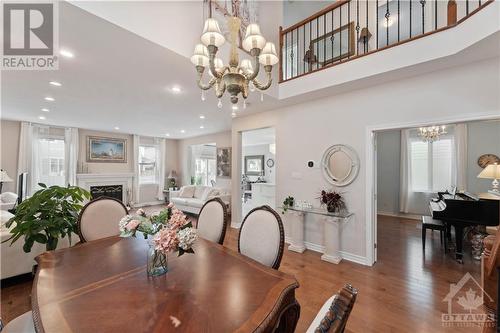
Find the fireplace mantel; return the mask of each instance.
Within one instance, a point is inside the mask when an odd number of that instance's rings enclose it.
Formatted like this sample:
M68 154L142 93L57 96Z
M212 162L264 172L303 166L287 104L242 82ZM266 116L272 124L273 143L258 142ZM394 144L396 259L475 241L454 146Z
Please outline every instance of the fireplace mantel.
M84 174L76 174L77 181L77 185L85 190L90 191L90 187L93 186L118 185L123 185L123 203L128 204L131 199L134 173L86 173Z

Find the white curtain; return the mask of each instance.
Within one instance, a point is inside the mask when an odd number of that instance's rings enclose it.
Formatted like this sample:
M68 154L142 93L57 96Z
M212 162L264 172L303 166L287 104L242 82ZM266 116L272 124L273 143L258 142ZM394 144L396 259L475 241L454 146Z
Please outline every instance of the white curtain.
M140 175L139 164L139 152L140 136L138 135L134 135L133 138L133 159L134 171L133 192L133 200L135 204L139 204L140 202L140 188L139 179Z
M458 124L454 126L454 133L455 163L455 168L456 185L458 190L466 190L467 186L467 139L468 141L467 132L467 124Z
M23 173L27 172L27 191L26 195L30 196L32 194L33 180L32 166L33 152L32 146L33 138L33 128L32 124L25 122L21 123L20 137L20 141L18 161L18 176Z
M165 186L165 171L166 149L166 140L163 138L156 138L155 140L159 147L159 155L157 159L158 181L158 191L157 196L158 200L164 200L164 195L163 191Z
M411 129L406 129L401 131L401 142L400 165L400 196L399 200L400 204L400 211L404 213L408 213L409 211L410 203L413 198L413 193L411 189L411 159L409 146L410 142L410 137Z
M65 128L65 159L66 183L73 186L77 186L77 180L76 178L78 161L79 145L79 136L77 128Z

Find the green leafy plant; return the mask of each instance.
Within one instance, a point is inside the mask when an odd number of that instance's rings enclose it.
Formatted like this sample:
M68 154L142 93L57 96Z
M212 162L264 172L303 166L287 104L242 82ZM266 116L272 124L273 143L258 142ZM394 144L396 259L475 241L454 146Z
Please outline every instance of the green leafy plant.
M284 214L289 208L294 206L294 197L290 196L287 196L283 202L282 209L282 214Z
M11 244L24 236L24 242L23 249L26 253L30 252L33 246L34 242L45 244L48 251L57 249L58 240L67 236L71 245L71 233L77 233L77 223L78 215L82 207L82 203L91 197L89 192L81 188L74 186L63 187L57 186L48 187L44 184L40 183L38 185L42 188L20 204L16 209L15 216L8 221L6 225L10 228L14 223L15 225L10 231L12 235L5 242L11 240Z

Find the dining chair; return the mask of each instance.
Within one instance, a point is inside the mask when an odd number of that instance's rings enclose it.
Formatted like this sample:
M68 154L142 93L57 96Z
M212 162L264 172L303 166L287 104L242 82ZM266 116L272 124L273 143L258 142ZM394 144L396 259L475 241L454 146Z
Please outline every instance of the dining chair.
M33 319L32 313L33 312L29 311L15 318L11 321L6 324L1 330L2 333L36 333Z
M343 288L338 291L339 292L326 301L309 327L306 333L339 333L344 332L348 319L357 297L358 290L354 288L349 284L346 284Z
M283 224L279 214L270 207L266 205L252 209L246 216L243 221L239 231L238 250L240 253L253 259L267 266L278 269L282 258L284 246L284 233Z
M119 227L119 222L124 216L128 214L128 211L124 204L118 199L102 196L87 203L80 212L77 224L78 228L78 232L81 242L85 242L112 236L116 236L120 234Z
M218 243L222 245L223 244L226 232L228 219L227 206L220 198L214 198L207 201L202 207L198 216L197 228L197 232L199 236L210 241Z

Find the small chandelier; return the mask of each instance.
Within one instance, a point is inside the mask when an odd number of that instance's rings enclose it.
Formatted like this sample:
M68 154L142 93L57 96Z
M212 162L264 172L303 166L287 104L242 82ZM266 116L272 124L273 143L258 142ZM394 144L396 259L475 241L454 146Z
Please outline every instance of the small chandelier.
M419 132L418 134L422 139L425 142L429 142L431 143L435 141L439 140L440 136L446 134L445 126L444 125L442 126L437 126L423 127L419 128Z
M221 32L217 20L209 17L205 22L203 32L201 36L201 44L196 45L191 61L196 67L198 74L197 83L202 92L202 100L204 100L203 91L214 87L218 102L218 108L222 107L221 98L227 89L232 104L237 104L240 92L244 100L243 106L246 107L246 100L248 96L250 83L259 90L263 91L269 88L272 82L272 66L279 62L274 43L266 42L265 38L261 35L259 26L255 24L248 25L242 46L253 58L253 63L246 58L240 62L237 50L236 40L241 23L239 17L228 17L228 23L231 47L230 52L229 65L225 66L220 58L216 58L218 48L225 43L225 38ZM264 67L267 78L267 83L263 84L257 80L261 63ZM211 78L207 84L202 82L203 74L207 65Z

